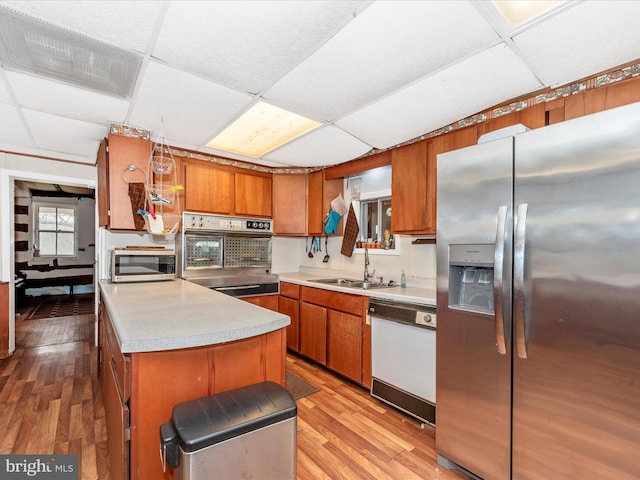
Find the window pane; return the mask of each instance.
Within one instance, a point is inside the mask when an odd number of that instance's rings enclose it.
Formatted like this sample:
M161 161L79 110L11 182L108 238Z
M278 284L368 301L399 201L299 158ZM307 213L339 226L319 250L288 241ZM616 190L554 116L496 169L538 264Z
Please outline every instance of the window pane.
M49 230L53 231L56 230L56 208L46 207L40 207L38 210L38 226L39 230Z
M58 249L57 253L60 255L75 255L75 250L74 240L75 236L74 233L58 233Z
M38 247L41 255L56 255L56 233L52 232L39 232L39 240Z
M381 207L382 214L381 219L382 217L382 230L383 234L388 231L390 236L391 232L391 212L392 214L391 205L391 199L385 199L381 201L382 209Z
M372 201L361 202L361 238L365 241L372 240L377 238L378 224L378 204L377 200Z
M57 208L58 218L58 229L61 231L69 231L74 232L74 210L65 208Z

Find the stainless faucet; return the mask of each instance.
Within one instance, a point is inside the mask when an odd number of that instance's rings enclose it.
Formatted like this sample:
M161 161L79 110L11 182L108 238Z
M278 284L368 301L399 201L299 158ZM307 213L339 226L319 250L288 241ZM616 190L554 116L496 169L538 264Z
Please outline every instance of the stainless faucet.
M364 269L364 273L363 278L365 282L367 282L372 279L375 273L375 269L370 275L368 268L370 264L368 251L368 247L365 243L365 256Z

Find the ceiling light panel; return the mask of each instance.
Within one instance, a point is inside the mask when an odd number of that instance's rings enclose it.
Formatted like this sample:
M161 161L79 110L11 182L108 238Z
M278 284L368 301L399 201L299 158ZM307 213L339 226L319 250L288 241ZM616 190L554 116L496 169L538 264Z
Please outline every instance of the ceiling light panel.
M502 43L492 48L412 85L337 122L335 124L377 148L388 148L442 127L481 111L509 98L513 98L535 90L542 86L516 54Z
M49 78L103 93L126 98L131 96L142 58L138 55L59 27L52 24L11 10L0 6L0 62L8 69L38 74Z
M228 151L257 158L268 152L317 127L319 123L312 120L263 102L258 102L206 145L212 148Z
M139 125L157 134L162 133L170 140L178 141L184 146L198 147L210 140L211 136L232 121L254 101L253 97L221 86L194 75L186 73L150 60L146 69L139 93L129 120L132 125Z
M314 130L303 136L263 156L264 160L276 162L282 166L319 166L332 165L348 161L361 156L371 150L371 146L355 138L351 135L336 127L328 125Z
M251 93L259 93L272 84L317 48L371 2L356 1L247 1L199 1L171 3L154 49L153 56L168 63L198 74L232 88Z
M514 29L532 21L544 14L566 3L566 0L520 0L516 1L512 0L491 0L491 2L510 27Z
M123 123L129 107L129 101L108 95L104 95L84 89L78 89L66 84L53 81L40 77L7 71L6 75L19 104L23 107L69 118L98 123Z
M376 2L317 51L266 92L265 98L287 108L324 121L332 121L468 55L497 43L500 38L474 7L468 2L434 1L423 2L411 1Z
M640 1L586 1L578 4L515 36L514 41L519 50L540 75L545 84L552 87L565 84L640 58L640 29L637 22L640 17Z
M154 0L136 1L88 0L60 0L36 1L32 0L14 1L2 0L0 4L21 12L41 18L45 18L51 23L62 26L79 33L126 49L131 49L140 52L146 51L154 30L163 2Z

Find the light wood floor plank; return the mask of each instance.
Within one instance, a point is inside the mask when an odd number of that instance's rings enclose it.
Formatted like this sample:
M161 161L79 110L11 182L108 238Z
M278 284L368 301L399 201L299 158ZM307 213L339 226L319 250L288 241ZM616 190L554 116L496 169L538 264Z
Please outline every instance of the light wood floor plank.
M50 324L43 320L18 321L16 335L25 346L18 349L13 356L0 361L0 453L41 453L77 454L79 459L79 479L110 480L107 450L107 437L103 399L97 374L97 356L93 338L95 316L83 315L76 317L63 317ZM374 479L386 480L425 479L450 480L468 479L461 473L444 470L437 465L433 429L420 429L415 420L370 396L366 390L318 365L293 355L286 355L286 365L289 370L317 387L320 391L298 400L297 439L297 475L299 480Z

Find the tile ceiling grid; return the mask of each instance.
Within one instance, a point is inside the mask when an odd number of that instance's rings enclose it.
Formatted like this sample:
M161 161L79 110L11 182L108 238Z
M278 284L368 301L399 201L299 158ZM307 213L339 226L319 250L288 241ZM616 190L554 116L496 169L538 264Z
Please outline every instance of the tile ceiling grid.
M79 90L34 76L22 85L24 74L10 73L0 67L0 149L47 155L94 164L98 144L110 123L135 122L138 127L158 133L159 116L166 114L166 136L182 148L203 151L202 144L261 96L281 106L308 111L332 123L258 159L238 158L267 165L327 165L349 160L372 146L383 148L408 141L486 109L554 85L570 83L640 58L639 2L607 1L571 2L536 23L511 31L501 31L477 5L492 9L486 1L370 2L310 2L61 1L24 1L0 0L0 4L123 48L146 54L150 67L138 76L138 89L128 103L130 118L115 98ZM450 18L470 9L472 4L485 19L453 23L432 41L428 37ZM408 10L424 12L419 30L402 21L392 21ZM476 26L488 30L494 40L482 41L470 32ZM388 56L381 58L366 47L373 46ZM60 133L61 139L47 134L48 129ZM366 32L364 42L353 32ZM388 21L379 26L389 8ZM391 38L380 46L377 39ZM226 156L225 152L206 152Z

